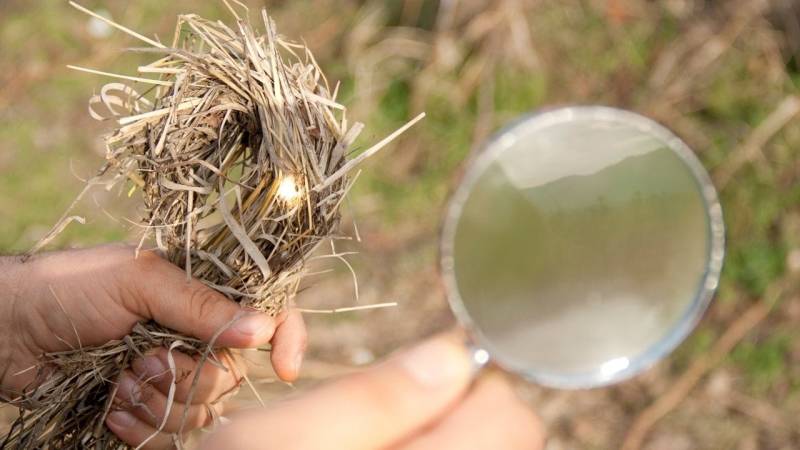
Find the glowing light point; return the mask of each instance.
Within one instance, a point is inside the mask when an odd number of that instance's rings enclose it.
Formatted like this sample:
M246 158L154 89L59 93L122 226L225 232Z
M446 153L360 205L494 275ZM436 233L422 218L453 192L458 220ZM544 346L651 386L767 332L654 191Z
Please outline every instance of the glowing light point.
M300 198L301 192L299 187L294 177L289 175L282 178L279 184L277 191L277 196L281 199L287 202L291 202L295 201Z

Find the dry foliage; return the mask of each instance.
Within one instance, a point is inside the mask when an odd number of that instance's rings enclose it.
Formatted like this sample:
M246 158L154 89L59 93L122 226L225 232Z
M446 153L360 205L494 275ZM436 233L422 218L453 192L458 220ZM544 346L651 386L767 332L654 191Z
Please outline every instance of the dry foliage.
M310 255L322 240L333 236L340 219L339 207L352 182L348 177L353 168L419 120L422 115L351 161L346 157L363 124L348 125L344 109L307 47L280 38L265 10L260 13L261 35L250 24L248 10L229 8L236 20L234 28L190 14L179 16L173 41L169 46L148 38L72 3L77 8L145 42L149 47L134 50L155 54L158 59L139 68L140 76L117 75L78 67L72 68L135 82L146 89L142 92L117 81L106 85L90 102L91 116L115 123L114 131L106 138L107 163L86 188L100 184L108 187L130 182L132 192L140 189L145 205L141 246L151 237L170 261L186 269L186 273L243 305L277 315L295 295ZM104 427L104 418L113 407L113 382L135 357L159 345L201 358L201 362L218 363L228 352L151 323L139 324L127 338L101 346L45 355L45 363L38 367L40 382L19 396L20 415L3 442L4 448L127 448ZM33 251L45 245L76 217L66 216ZM174 440L180 447L180 432Z

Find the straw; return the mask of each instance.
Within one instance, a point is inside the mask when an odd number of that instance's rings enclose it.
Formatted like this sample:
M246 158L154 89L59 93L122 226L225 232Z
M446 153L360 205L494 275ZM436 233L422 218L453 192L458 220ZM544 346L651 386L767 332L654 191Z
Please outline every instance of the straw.
M282 39L265 11L260 16L260 33L229 6L238 20L234 28L190 14L179 16L173 44L167 47L70 1L70 5L152 46L159 59L138 69L157 78L145 78L70 66L74 69L147 86L145 96L115 80L91 101L109 106L111 117L91 114L118 127L106 137L107 162L87 185L113 186L130 181L144 201L140 247L149 239L175 264L200 281L246 307L277 316L296 294L308 262L321 240L332 236L340 221L339 207L351 184L348 176L356 165L379 150L423 117L419 116L350 162L344 157L364 126L359 122L348 128L344 106L337 102L311 52L305 46ZM138 324L126 338L96 347L83 347L44 356L37 381L14 400L21 413L2 443L2 448L84 448L127 449L104 425L105 416L120 406L113 404L114 382L133 360L153 348L164 347L219 365L226 351L149 322ZM77 217L66 214L31 253L35 253ZM390 304L334 310L330 313L390 306Z

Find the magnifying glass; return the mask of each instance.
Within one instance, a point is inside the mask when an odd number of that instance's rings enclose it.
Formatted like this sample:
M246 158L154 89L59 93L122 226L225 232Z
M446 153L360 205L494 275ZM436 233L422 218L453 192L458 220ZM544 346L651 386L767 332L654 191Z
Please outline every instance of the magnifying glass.
M532 382L556 388L587 388L612 384L636 375L667 355L689 334L701 317L717 287L724 254L724 224L718 196L704 168L687 145L667 129L639 114L606 107L565 107L523 117L490 139L483 152L471 163L448 208L443 229L441 256L442 273L450 306L473 340L476 364L493 363Z

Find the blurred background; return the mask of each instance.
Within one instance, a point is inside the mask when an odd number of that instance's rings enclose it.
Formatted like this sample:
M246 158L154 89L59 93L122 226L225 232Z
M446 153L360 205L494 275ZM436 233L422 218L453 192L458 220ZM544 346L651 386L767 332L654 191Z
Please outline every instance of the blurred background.
M362 241L347 248L360 252L349 259L358 277L358 291L347 268L333 265L334 273L316 276L297 301L304 308L333 308L396 300L396 308L330 315L309 315L310 353L302 381L293 388L273 381L263 354L247 355L254 368L254 381L267 401L368 363L402 345L453 325L436 270L438 227L447 196L467 159L491 133L523 112L556 105L598 103L631 109L661 121L687 141L707 167L721 192L728 230L728 255L718 296L697 331L667 360L633 380L612 388L568 393L522 385L521 392L548 423L549 449L593 449L638 448L633 437L643 437L641 449L800 449L800 95L800 4L795 0L339 0L247 1L253 8L266 5L284 36L307 42L331 80L341 81L340 100L349 107L349 118L368 124L358 144L363 149L423 110L429 118L368 162L347 206L345 231L355 236L354 221ZM0 4L0 254L27 250L50 228L102 162L104 124L93 121L87 111L88 98L108 79L67 70L67 64L131 74L144 57L123 50L139 43L59 1L3 0ZM77 208L88 224L69 226L55 246L83 246L137 238L137 199L122 192L97 190ZM197 13L211 19L231 19L221 3L183 0L86 1L82 4L148 36L171 37L177 13ZM239 401L250 404L253 396L243 392ZM5 407L0 417L14 415Z

